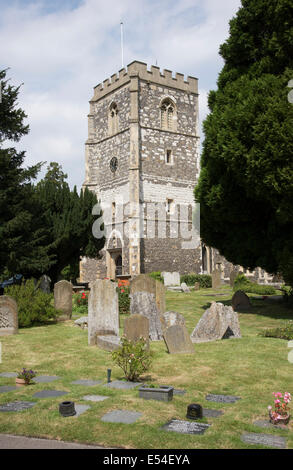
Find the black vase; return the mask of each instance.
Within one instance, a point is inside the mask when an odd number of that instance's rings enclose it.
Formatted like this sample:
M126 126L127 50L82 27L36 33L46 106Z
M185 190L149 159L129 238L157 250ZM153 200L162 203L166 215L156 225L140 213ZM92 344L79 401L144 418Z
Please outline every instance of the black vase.
M76 414L74 402L70 401L65 401L59 404L59 410L60 414L64 417L73 416Z
M187 413L186 417L189 419L194 419L194 420L203 418L203 413L202 406L198 404L190 404L187 409Z

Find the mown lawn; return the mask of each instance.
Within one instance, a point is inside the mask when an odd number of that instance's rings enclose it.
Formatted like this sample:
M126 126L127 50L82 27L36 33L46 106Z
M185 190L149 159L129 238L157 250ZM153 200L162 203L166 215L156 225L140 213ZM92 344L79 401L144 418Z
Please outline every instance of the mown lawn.
M122 371L113 364L110 353L87 345L87 331L76 328L73 321L19 330L19 335L0 338L2 345L2 360L0 372L18 371L23 367L33 368L40 375L59 375L61 380L46 384L37 384L6 393L0 394L0 404L20 400L37 400L37 405L31 409L17 413L0 413L0 432L5 433L57 439L115 447L155 449L231 449L262 448L245 444L239 439L243 432L262 432L287 436L287 448L293 448L293 420L287 430L265 429L254 427L253 420L267 418L267 406L273 402L272 392L279 391L293 393L293 365L287 358L289 350L285 340L261 337L257 335L263 328L277 327L293 317L293 312L280 303L253 299L253 308L249 313L243 312L239 314L242 338L197 344L193 346L196 353L187 355L168 355L163 341L150 343L153 356L152 367L142 380L186 390L186 395L176 395L170 403L139 399L137 390L114 390L102 386L86 387L70 384L75 379L102 379L106 384L108 367L112 369L112 380L123 378ZM207 306L213 301L231 304L231 288L225 287L217 290L209 289L188 293L167 292L167 309L177 311L184 315L190 334ZM189 403L199 403L206 408L223 410L224 414L217 418L203 418L212 425L204 435L185 435L160 430L161 426L173 418L186 420L186 410ZM133 425L104 423L100 419L105 413L114 409L125 409L139 411L144 415ZM59 414L58 405L64 399L90 405L91 409L79 417L62 418ZM243 398L234 404L211 403L204 399L207 393L236 395ZM65 390L69 392L64 398L44 399L32 399L33 393L45 389ZM109 399L96 403L83 401L82 397L88 394L108 395ZM14 379L0 377L0 385L13 385ZM121 315L121 332L124 319ZM220 292L226 295L211 295Z

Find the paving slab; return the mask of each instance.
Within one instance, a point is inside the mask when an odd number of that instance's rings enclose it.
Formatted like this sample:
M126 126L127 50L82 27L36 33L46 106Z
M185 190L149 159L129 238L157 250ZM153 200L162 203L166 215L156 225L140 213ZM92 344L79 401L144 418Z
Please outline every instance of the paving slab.
M96 395L87 395L83 397L82 398L82 399L88 401L97 402L104 401L104 400L109 398L108 396Z
M15 401L17 402L12 402L4 404L5 405L0 405L0 412L17 412L25 410L30 408L36 405L37 402L21 401Z
M226 395L225 395L210 394L206 395L206 400L209 401L221 403L234 403L239 400L241 399L241 397Z
M69 393L65 391L51 390L43 390L39 392L36 392L33 396L33 397L38 398L47 398L58 397Z
M204 434L204 432L211 426L208 424L200 423L174 419L164 425L161 429L168 431L177 432L177 433L186 434Z
M36 438L31 438L23 436L17 436L6 434L0 434L0 449L106 449L106 447L96 445L79 444L74 442L68 442L56 440ZM112 447L107 447L109 449L115 449Z
M241 439L243 442L248 444L255 445L260 445L270 447L274 447L284 449L286 448L286 439L282 437L273 435L257 433L245 433L247 434L242 434Z
M59 376L55 376L39 375L41 376L37 376L32 380L36 383L47 383L52 382L61 378Z
M102 385L106 386L110 388L121 389L130 389L135 388L142 385L142 383L138 382L129 382L125 381L115 380L115 381L108 383Z
M253 422L253 425L260 427L265 428L277 429L284 430L288 431L288 427L286 425L282 424L273 424L268 420L257 420Z
M70 383L74 385L90 386L94 386L102 383L102 380L97 380L83 379L79 379L81 380L77 380Z
M0 393L5 393L15 390L17 390L17 387L15 386L0 386Z
M100 419L104 422L118 423L131 424L137 421L142 415L142 413L132 411L124 410L114 410L112 411L107 413Z
M0 373L0 377L12 378L17 377L18 374L14 372L2 372L4 373Z

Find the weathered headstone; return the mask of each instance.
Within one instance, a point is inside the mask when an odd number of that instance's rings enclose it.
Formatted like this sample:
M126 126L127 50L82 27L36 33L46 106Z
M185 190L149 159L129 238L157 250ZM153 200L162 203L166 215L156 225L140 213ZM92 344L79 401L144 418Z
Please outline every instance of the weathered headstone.
M252 445L260 445L270 447L274 447L284 449L286 448L286 439L280 436L273 435L260 433L245 433L241 435L241 440L245 443Z
M162 330L160 320L160 313L157 307L155 299L155 295L147 292L136 292L130 295L130 313L143 315L149 319L149 337L152 341L161 340L162 338Z
M221 271L219 270L214 270L212 273L212 287L213 289L221 287Z
M210 401L220 403L234 403L241 399L241 397L228 395L214 394L209 394L205 397L207 401Z
M61 321L71 319L72 313L72 294L73 292L71 283L65 280L61 280L54 285L54 304L55 308L64 312L58 317L58 321Z
M18 333L18 309L17 304L13 298L4 294L3 296L0 296L0 336L16 334Z
M243 309L249 308L251 307L251 303L249 297L243 291L239 290L235 292L232 298L232 306L234 310L241 309L245 308Z
M119 333L119 318L118 295L116 288L117 284L109 280L99 280L94 281L89 295L88 304L88 344L93 345L97 344L97 336L114 336L118 337Z
M193 331L191 337L192 342L203 342L224 339L231 337L241 338L241 336L238 315L230 306L224 306L222 303L212 302L211 306L206 310Z
M234 282L238 274L234 269L232 272L231 270L230 277L230 286L232 287L234 286Z
M162 272L162 275L164 280L164 284L166 287L173 286L179 286L180 284L180 273L178 272Z
M170 354L183 353L194 353L194 346L191 340L186 327L182 325L174 325L167 328L164 332L164 339L167 347Z
M134 342L138 341L142 336L146 341L149 347L149 319L142 315L138 314L134 314L124 320L124 333L127 339Z
M200 290L200 283L199 282L195 282L194 286L194 290L197 290L195 291Z
M148 274L140 274L132 279L130 285L130 294L133 294L137 292L147 292L151 294L154 294L157 307L160 313L165 313L165 287L163 283L150 277Z
M185 293L189 293L190 291L190 290L186 283L181 283L181 290Z
M163 332L168 328L171 326L176 325L180 325L185 326L185 320L183 316L177 312L173 311L168 311L161 315L160 318L161 323Z
M74 321L74 325L79 327L83 329L88 328L88 316L85 316L81 317Z
M39 289L43 291L45 293L50 294L50 290L51 280L49 276L45 275L42 275L39 281Z

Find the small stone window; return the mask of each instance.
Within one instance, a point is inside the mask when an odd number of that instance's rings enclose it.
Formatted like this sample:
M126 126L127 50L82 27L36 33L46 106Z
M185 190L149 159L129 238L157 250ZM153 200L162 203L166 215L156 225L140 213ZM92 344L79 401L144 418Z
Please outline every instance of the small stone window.
M171 150L169 149L167 149L165 155L165 163L171 165L173 164L173 155Z
M109 124L109 134L112 135L118 132L119 131L118 112L118 108L116 103L112 103L110 106L109 111L109 116L108 120Z
M174 213L174 200L172 199L167 199L166 206L166 210L167 214L171 215L172 214Z
M175 105L172 101L172 100L168 98L163 100L160 110L161 114L161 128L165 130L169 130L174 131L176 130L176 112Z

